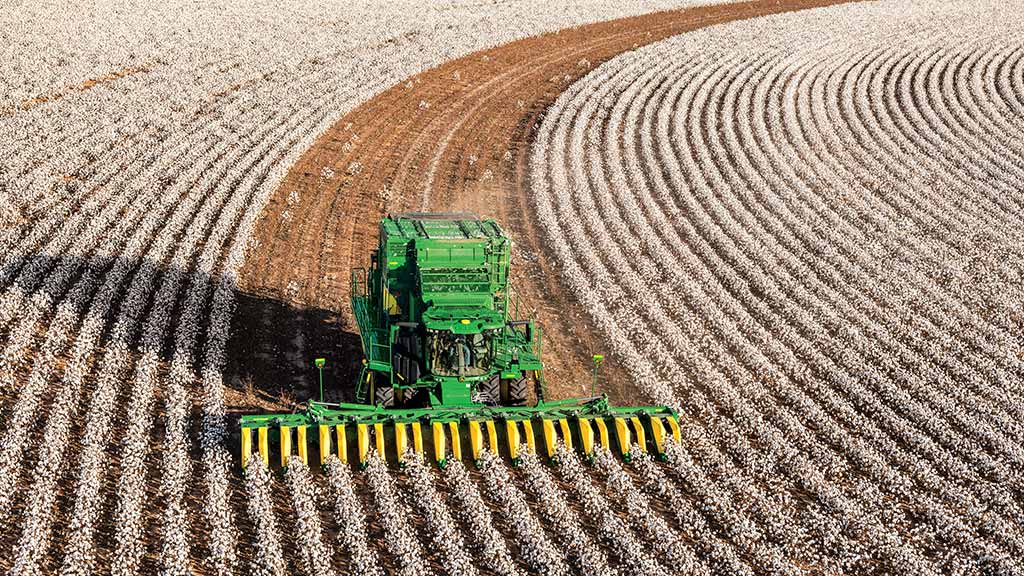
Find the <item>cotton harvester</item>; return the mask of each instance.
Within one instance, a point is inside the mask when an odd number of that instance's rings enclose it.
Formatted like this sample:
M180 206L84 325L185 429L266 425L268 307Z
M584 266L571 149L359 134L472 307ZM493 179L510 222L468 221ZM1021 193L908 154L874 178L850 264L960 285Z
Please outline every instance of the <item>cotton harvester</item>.
M510 291L510 256L512 243L495 221L462 214L405 214L381 220L378 248L372 252L369 269L352 270L351 305L360 330L364 357L354 392L356 403L309 402L304 410L290 414L241 416L241 450L243 467L253 454L254 435L257 454L269 465L269 446L277 445L283 467L294 452L308 465L307 431L318 434L320 464L333 452L343 461L365 463L371 449L386 459L401 461L408 449L430 454L443 467L448 457L462 459L466 442L475 461L483 449L506 454L515 464L522 446L554 456L557 438L589 455L597 442L628 459L634 443L663 455L667 435L680 436L676 413L668 407L614 407L605 396L552 400L545 397L540 328L530 319L520 318L520 305ZM527 404L531 389L536 402Z

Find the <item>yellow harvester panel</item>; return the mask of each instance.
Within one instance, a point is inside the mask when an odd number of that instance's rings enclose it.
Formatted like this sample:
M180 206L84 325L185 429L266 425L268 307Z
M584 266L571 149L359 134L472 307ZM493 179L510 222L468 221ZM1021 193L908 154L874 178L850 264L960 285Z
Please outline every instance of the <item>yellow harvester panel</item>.
M307 426L298 426L297 429L298 454L300 459L304 465L308 466L307 441Z
M482 434L479 422L475 421L469 421L469 431L471 443L471 450L474 461L479 459L482 448L483 441Z
M330 441L331 443L330 427L326 425L318 425L319 436L320 456L320 463L322 467L325 463L330 452Z
M610 438L606 423L602 418L599 418L594 420L597 425L599 434L599 440L601 444L606 450L611 451L611 445Z
M641 421L636 417L630 418L636 433L637 443L642 449L646 450L646 437L645 430Z
M461 440L458 428L458 423L453 421L448 423L449 425L449 430L451 437L452 453L452 457L458 460L462 460L461 444Z
M369 435L368 426L365 424L357 424L357 439L359 463L364 464L367 460L369 449Z
M432 425L433 439L436 459L439 463L445 460L445 435L442 422L433 422Z
M375 423L374 427L376 446L376 450L383 461L386 461L384 432L383 423Z
M681 442L681 435L679 427L677 422L675 418L670 416L666 418L672 433L673 438L677 443Z
M506 420L507 439L510 455L510 457L514 460L518 458L518 454L520 443L519 432L518 427L516 422L512 420Z
M421 426L419 422L414 422L411 424L413 443L413 448L417 455L423 456L423 444Z
M594 434L589 419L581 418L577 420L581 441L581 448L586 455L590 455L592 453L594 446Z
M336 426L336 433L338 449L338 459L344 464L348 464L347 453L347 437L345 425L341 424Z
M251 429L246 428L242 428L241 433L241 456L242 468L246 467L251 456L252 450L252 440Z
M488 441L489 447L492 453L498 456L498 440L496 431L496 427L493 421L489 420L485 422L488 436Z
M533 429L532 424L529 420L522 421L528 452L536 453L535 437Z
M623 418L614 418L616 433L619 443L622 456L630 453L632 444L630 431L626 422Z
M291 432L290 427L284 426L280 426L279 430L280 434L280 461L282 467L286 467L291 454Z
M555 453L556 441L556 436L554 424L551 420L543 419L543 433L546 447L549 457L553 457Z
M571 429L569 425L568 420L563 418L559 420L559 424L563 439L563 441L568 449L571 450L573 449L573 442L572 438Z
M398 460L400 461L404 458L407 447L406 429L404 423L395 422L396 451L398 455Z
M269 466L268 432L267 427L260 427L258 430L258 450L264 462L264 466Z
M656 417L651 417L650 421L653 439L658 453L663 454L665 450L665 443L666 431L660 419Z

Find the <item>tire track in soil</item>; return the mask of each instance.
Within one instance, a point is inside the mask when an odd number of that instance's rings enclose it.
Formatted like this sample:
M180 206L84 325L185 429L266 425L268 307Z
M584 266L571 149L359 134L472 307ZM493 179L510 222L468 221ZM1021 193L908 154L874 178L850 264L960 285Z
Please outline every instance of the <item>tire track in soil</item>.
M605 352L596 327L560 279L556 263L545 254L541 232L533 220L527 157L536 126L562 90L594 67L623 52L687 31L725 22L846 2L850 0L756 0L740 3L675 10L593 24L529 38L458 58L399 83L348 113L323 134L290 170L268 203L254 232L254 245L240 274L239 287L245 294L237 306L228 371L235 382L251 382L253 386L229 386L229 403L243 408L287 405L313 394L314 373L295 375L297 368L318 355L328 357L327 386L347 387L357 373L360 354L357 332L348 304L350 268L367 265L369 252L375 246L377 222L384 214L414 210L467 211L496 218L516 242L513 282L527 309L542 323L549 395L555 398L588 393L591 353ZM634 403L646 400L613 356L602 367L602 388L618 403Z

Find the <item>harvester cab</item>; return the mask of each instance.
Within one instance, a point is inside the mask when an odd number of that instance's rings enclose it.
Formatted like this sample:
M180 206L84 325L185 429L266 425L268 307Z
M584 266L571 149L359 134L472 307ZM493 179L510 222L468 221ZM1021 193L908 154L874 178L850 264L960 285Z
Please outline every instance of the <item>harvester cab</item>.
M604 395L556 401L545 398L541 331L531 318L525 318L510 285L511 241L495 221L464 214L413 213L381 219L378 246L371 254L369 268L352 270L351 307L360 331L363 352L362 369L352 392L355 403L309 402L304 410L291 414L241 416L241 452L243 468L255 453L269 464L271 445L278 447L282 467L294 453L308 464L307 430L315 430L319 440L318 454L321 465L333 452L344 462L365 463L371 449L386 459L401 461L409 450L432 456L442 467L448 459L468 456L477 461L483 449L506 454L515 464L521 449L542 452L553 458L558 440L589 455L597 441L628 459L635 444L663 455L667 436L680 437L676 413L669 407L614 407Z

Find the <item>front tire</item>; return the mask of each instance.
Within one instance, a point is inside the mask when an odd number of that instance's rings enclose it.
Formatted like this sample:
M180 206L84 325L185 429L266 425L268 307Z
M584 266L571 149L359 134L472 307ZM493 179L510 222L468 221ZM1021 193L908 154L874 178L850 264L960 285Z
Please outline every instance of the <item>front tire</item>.
M524 375L514 379L504 380L502 387L502 405L511 406L521 406L526 404L528 388L528 378Z
M499 376L495 376L490 379L482 382L478 386L477 393L478 401L484 404L495 405L499 403L501 392L501 381Z
M388 409L394 405L395 395L394 387L388 386L377 386L375 382L374 389L374 403Z

